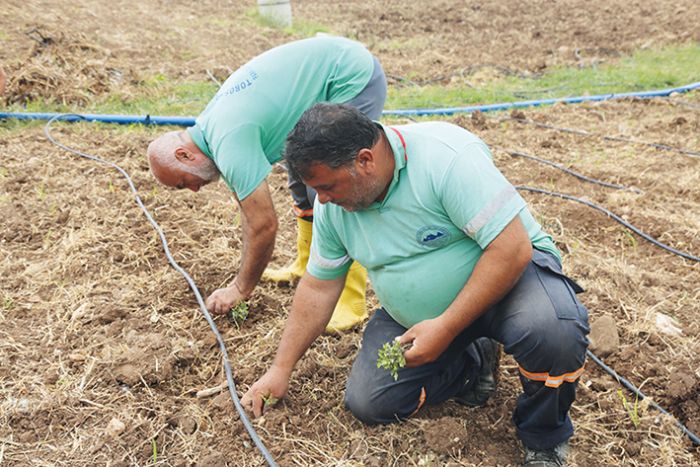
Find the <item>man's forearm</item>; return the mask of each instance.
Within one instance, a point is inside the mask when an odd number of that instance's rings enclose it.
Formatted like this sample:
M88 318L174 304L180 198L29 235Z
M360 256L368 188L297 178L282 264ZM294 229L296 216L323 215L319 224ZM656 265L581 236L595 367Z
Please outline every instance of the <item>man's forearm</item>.
M440 318L453 332L455 336L471 324L506 295L516 283L529 263L532 253L531 243L520 221L516 218L486 249L476 265L468 281L455 299Z
M251 293L259 281L261 276L271 259L275 244L276 230L270 229L266 227L262 229L256 229L243 219L242 252L239 270L235 282L241 293L247 296Z
M259 281L262 274L270 260L274 249L275 238L277 231L277 218L267 184L264 180L249 196L239 202L241 209L242 231L243 242L241 259L238 274L231 286L235 285L239 292L245 297L249 296Z
M273 366L285 371L290 375L296 363L313 342L324 330L331 317L336 304L344 286L344 277L328 281L321 281L306 273L297 288L290 313L275 357L273 362Z

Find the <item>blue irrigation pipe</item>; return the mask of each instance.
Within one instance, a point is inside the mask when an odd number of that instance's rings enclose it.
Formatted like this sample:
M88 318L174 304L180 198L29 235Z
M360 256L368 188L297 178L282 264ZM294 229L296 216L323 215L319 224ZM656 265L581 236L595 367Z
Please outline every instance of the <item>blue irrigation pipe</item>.
M383 111L384 116L444 116L462 113L497 111L540 106L561 103L573 104L585 102L627 98L643 98L664 97L674 93L684 93L700 88L700 81L683 86L658 90L638 92L614 93L597 95L522 101L484 105L427 109L410 109L388 110ZM78 114L59 118L63 121L96 121L106 123L129 124L144 124L186 126L193 126L195 122L195 117L135 115L95 114ZM39 120L48 120L63 115L58 113L0 112L0 119Z
M50 120L54 119L67 122L87 121L92 122L123 124L165 125L184 126L193 126L195 122L195 117L166 116L134 115L104 114L76 114L16 112L8 112L4 113L0 112L0 119L37 120Z
M477 111L483 112L508 110L516 108L523 108L562 103L573 104L594 101L602 101L614 99L633 98L644 98L663 97L668 96L673 93L682 93L691 91L700 88L700 82L696 82L684 86L659 90L639 92L615 93L597 95L521 101L506 103L460 107L454 107L431 109L420 109L390 110L384 111L384 115L409 116L432 116L441 115L445 116L460 113L471 113Z

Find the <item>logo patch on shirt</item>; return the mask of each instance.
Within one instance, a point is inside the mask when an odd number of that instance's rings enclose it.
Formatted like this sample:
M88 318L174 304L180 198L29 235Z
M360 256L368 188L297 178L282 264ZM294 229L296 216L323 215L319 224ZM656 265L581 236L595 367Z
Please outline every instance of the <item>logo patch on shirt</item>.
M451 233L445 228L436 226L424 226L417 231L416 236L416 240L421 244L429 247L436 248L442 247L448 243L451 237Z

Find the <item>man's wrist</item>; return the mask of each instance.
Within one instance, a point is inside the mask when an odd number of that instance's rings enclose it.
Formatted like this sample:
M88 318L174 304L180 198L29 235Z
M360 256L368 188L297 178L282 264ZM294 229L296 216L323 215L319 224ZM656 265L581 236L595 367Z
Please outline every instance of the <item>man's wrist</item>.
M270 368L270 370L280 373L284 375L289 379L290 378L294 368L295 363L291 364L292 365L276 361L274 361Z
M452 316L448 313L444 313L436 318L440 325L442 332L451 340L453 339L463 331L465 327L464 325L456 320L452 319Z
M243 286L239 283L238 278L237 278L231 283L230 287L234 289L243 297L247 299L252 293L253 289L254 288L249 289Z

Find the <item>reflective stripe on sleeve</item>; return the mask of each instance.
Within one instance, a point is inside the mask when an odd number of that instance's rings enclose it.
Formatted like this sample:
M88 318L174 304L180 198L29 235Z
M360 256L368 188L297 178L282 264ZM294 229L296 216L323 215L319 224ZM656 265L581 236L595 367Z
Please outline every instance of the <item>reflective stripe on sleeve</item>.
M491 219L495 215L514 197L518 194L515 189L511 184L500 192L487 204L483 207L481 211L468 222L462 229L464 233L473 238L481 228L485 226Z
M311 250L311 257L314 263L318 266L325 269L335 269L351 261L351 259L347 254L337 259L328 259L320 256L313 247Z
M558 388L563 382L575 382L580 377L584 370L584 366L575 371L570 373L566 373L558 376L554 376L547 373L535 373L529 372L518 365L519 370L523 376L534 381L543 381L547 387L554 388Z

